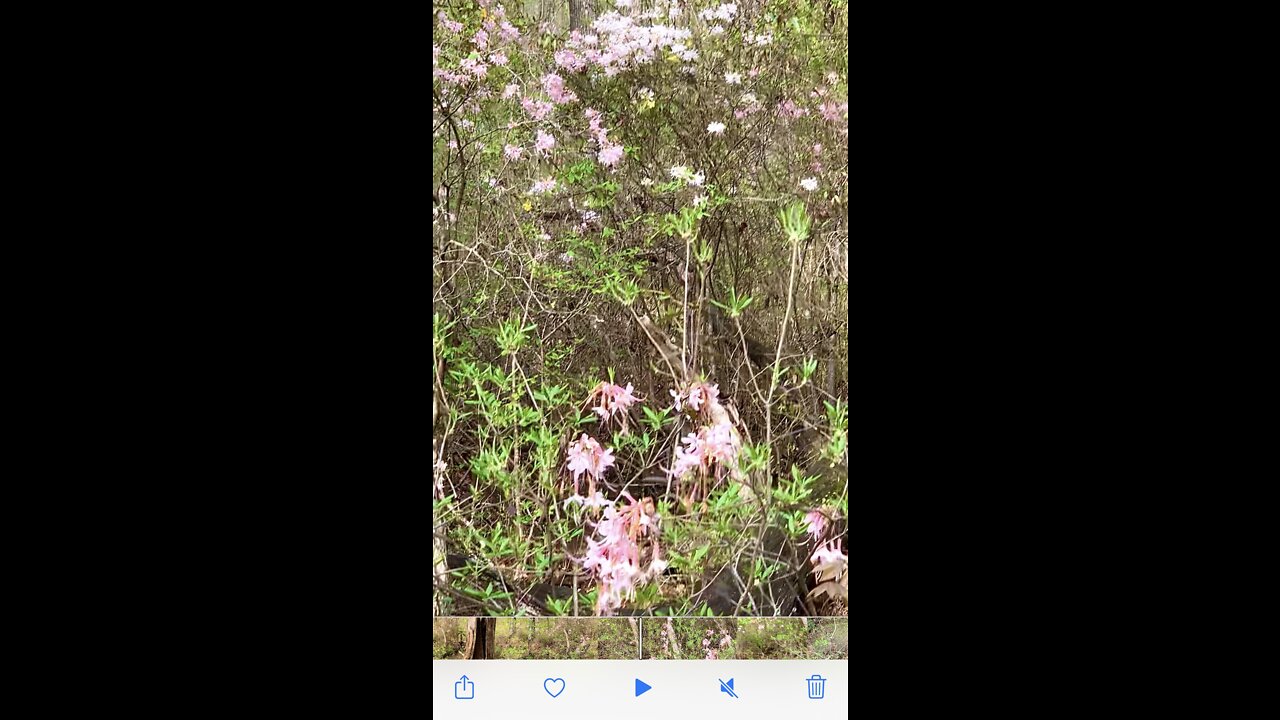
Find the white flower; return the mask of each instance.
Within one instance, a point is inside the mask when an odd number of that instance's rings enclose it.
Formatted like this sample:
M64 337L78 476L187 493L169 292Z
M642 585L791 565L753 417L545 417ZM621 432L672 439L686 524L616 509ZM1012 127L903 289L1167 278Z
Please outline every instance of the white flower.
M700 172L693 175L688 181L690 185L698 186L702 186L704 181L705 177L703 173Z
M693 203L694 207L702 206L706 204L708 199L706 195L698 195L693 198Z
M731 85L740 84L742 77L741 73L731 72L727 72L724 77L726 83Z
M639 181L641 185L647 187L652 185L653 181L649 178L646 177Z
M731 21L737 12L737 7L736 3L729 3L725 4L721 4L717 9L713 15L717 18L726 21Z
M755 94L751 93L746 93L741 97L742 102L746 104L754 104L757 102L757 98Z
M818 186L818 181L814 178L805 178L799 184L806 190L811 191L815 191Z
M687 180L692 176L690 169L686 166L675 166L669 169L670 176L676 179Z
M712 122L707 127L707 131L711 134L723 134L726 128L726 124L719 122Z

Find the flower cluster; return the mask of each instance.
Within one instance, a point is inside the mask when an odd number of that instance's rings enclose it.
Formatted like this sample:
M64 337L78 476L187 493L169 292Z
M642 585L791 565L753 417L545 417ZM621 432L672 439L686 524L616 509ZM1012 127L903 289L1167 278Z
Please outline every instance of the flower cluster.
M705 175L701 172L695 172L686 166L675 166L669 169L670 176L675 179L686 183L692 186L702 186L705 180Z
M552 73L542 77L542 87L547 94L555 104L567 104L577 100L577 95L570 90L566 90L563 78L556 74Z
M813 567L815 587L810 596L817 599L825 595L833 601L848 602L848 555L842 551L840 539L834 539L818 547L810 557Z
M681 480L714 478L717 482L726 475L739 476L738 457L741 447L741 439L727 411L719 401L718 385L702 382L695 382L681 392L669 391L673 398L676 412L680 412L687 408L702 424L697 431L686 435L674 452L672 467L666 471L669 476Z
M636 585L662 572L668 565L661 557L657 539L659 518L654 511L653 501L648 498L638 501L624 490L618 502L625 498L627 502L619 508L613 503L604 504L602 519L594 525L597 537L588 537L586 556L579 560L583 568L593 573L598 583L596 609L597 615L611 615L620 607L625 599L634 599ZM646 539L650 541L648 563L643 563L640 542Z
M539 129L534 146L538 152L545 154L549 152L554 147L556 143L554 136Z
M731 643L732 639L726 632L720 631L722 635L718 643L713 645L715 638L716 631L713 629L707 629L704 634L702 645L706 654L704 659L711 660L718 659L719 652Z
M697 52L684 44L692 35L691 30L662 24L643 24L640 20L656 20L659 16L652 12L633 17L614 11L603 13L592 25L593 33L584 34L574 30L562 50L555 54L556 65L573 72L579 72L589 67L597 68L610 78L629 68L647 64L655 60L663 50L668 50L679 59L689 62L697 59ZM675 14L668 13L668 18L678 16L678 6L672 5Z
M818 568L828 565L839 563L847 564L848 556L842 551L841 547L842 541L839 539L835 539L817 548L810 558L815 567Z
M591 394L589 398L589 402L598 400L598 404L593 409L602 419L607 421L620 414L622 418L622 426L626 428L626 411L640 399L633 394L634 386L630 383L625 387L607 382L601 382Z
M676 412L682 412L685 405L695 412L709 413L713 405L718 405L719 390L718 385L699 382L695 382L682 393L672 389L668 392L674 398L674 405Z
M605 449L594 439L584 433L580 439L571 444L568 451L568 458L567 467L573 473L574 493L578 495L578 486L580 478L584 473L588 475L590 492L594 492L595 481L600 480L605 472L615 461L612 448Z
M589 123L589 133L593 139L600 147L597 159L603 165L610 167L617 165L623 157L624 149L622 145L610 141L608 137L608 129L602 127L603 115L598 111L588 107L584 113Z
M807 526L807 531L812 535L815 542L819 540L825 531L829 524L828 516L820 509L816 509L811 511L804 516L804 521Z

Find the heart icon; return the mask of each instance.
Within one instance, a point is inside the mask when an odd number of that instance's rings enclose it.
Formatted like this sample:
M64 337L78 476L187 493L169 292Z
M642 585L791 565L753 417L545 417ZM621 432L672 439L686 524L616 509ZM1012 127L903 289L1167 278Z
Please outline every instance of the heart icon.
M544 689L553 698L557 697L562 693L565 688L565 681L561 678L547 678L544 682Z

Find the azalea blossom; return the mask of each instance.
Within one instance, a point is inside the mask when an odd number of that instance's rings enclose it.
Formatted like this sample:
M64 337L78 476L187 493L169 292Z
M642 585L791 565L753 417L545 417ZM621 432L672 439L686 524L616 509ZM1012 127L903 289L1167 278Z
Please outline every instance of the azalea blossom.
M727 72L724 76L726 83L732 85L740 84L742 79L742 74L735 72Z
M580 504L584 507L604 507L612 505L614 503L606 499L601 492L597 491L592 497L585 497L578 495L574 495L566 499L563 504L566 508L571 504Z
M472 73L476 78L483 79L487 77L487 72L488 66L472 58L467 58L460 62L459 67Z
M800 181L800 185L806 190L811 192L816 190L818 186L818 181L814 178L806 178Z
M507 144L504 149L504 156L511 160L515 161L520 159L523 149L515 145Z
M812 555L810 559L817 566L841 562L847 563L848 557L842 551L840 546L842 541L839 539L835 539L819 547Z
M634 388L630 382L626 387L607 382L601 382L592 393L590 397L594 399L598 398L599 404L592 409L603 419L608 420L619 414L623 414L623 423L625 428L625 412L640 399L633 394Z
M598 161L602 164L608 166L613 166L620 162L624 155L624 149L622 145L612 144L607 144L602 146L598 154Z
M535 149L541 152L545 153L555 146L556 142L553 136L541 130L538 130L537 137L535 144Z
M535 182L531 189L531 193L545 193L553 191L556 186L556 181L552 178L549 177Z
M555 104L564 104L575 101L577 98L576 94L569 90L566 90L563 78L555 74L550 74L543 76L542 81L543 89Z
M625 599L634 597L636 585L662 572L668 566L662 558L657 539L658 518L653 509L653 501L648 498L638 501L623 490L619 503L625 498L627 502L620 508L606 501L600 521L595 524L595 533L587 539L587 551L582 559L573 558L586 570L594 574L598 582L596 612L600 615L610 615L620 607ZM648 567L644 566L640 543L643 539L650 541Z
M551 102L543 101L535 101L527 97L522 100L522 106L529 115L535 120L541 120L547 116L554 108Z
M577 495L579 481L584 472L593 481L601 479L605 471L615 462L612 448L605 449L594 439L584 433L580 440L571 444L568 453L567 467L573 473L574 491Z
M828 525L827 516L817 509L811 511L804 516L804 521L808 528L808 532L812 535L814 540L818 540Z
M707 125L707 131L711 134L723 134L726 128L726 124L719 122L713 122Z

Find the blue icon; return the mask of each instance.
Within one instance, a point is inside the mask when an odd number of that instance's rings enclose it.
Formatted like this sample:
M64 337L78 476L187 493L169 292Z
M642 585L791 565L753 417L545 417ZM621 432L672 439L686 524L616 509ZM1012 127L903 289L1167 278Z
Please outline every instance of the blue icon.
M635 696L638 697L651 689L651 686L637 678L635 681Z
M723 680L719 680L721 693L722 692L729 694L732 698L738 698L734 690L734 679L732 677L727 683Z
M553 698L557 697L564 691L566 684L562 678L548 678L544 680L544 690Z
M808 687L808 695L809 699L823 699L824 695L826 679L815 674L815 675L807 679Z
M474 683L470 681L468 677L464 675L459 681L455 683L455 699L474 699Z

